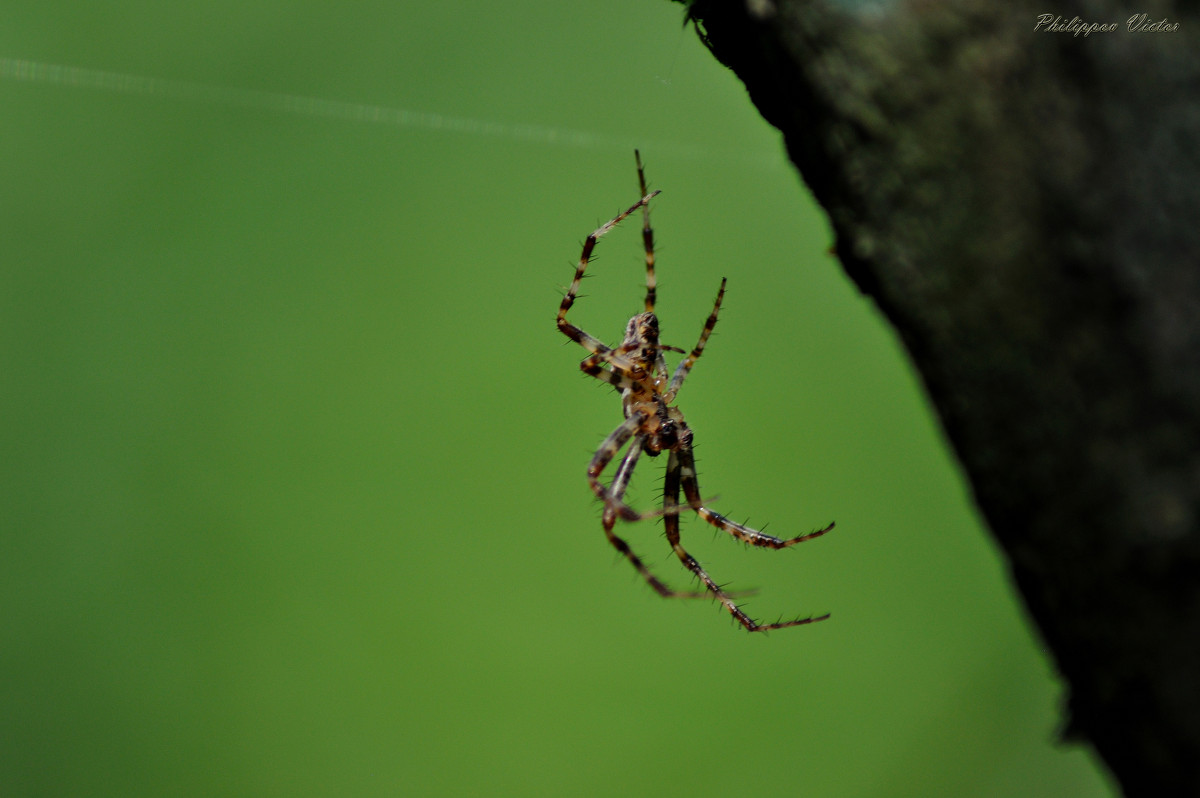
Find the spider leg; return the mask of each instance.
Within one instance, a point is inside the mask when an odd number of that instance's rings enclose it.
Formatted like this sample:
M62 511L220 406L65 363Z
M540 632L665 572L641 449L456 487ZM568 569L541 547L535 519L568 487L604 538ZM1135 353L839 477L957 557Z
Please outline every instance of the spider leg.
M631 549L626 541L613 532L617 517L617 511L610 506L606 506L603 514L602 523L605 534L611 545L626 557L648 584L663 598L704 598L708 596L708 592L677 591L670 588L653 574L641 559ZM643 435L634 438L614 477L610 490L612 496L617 502L621 500L628 486L629 480L642 452Z
M656 303L657 287L655 268L655 256L654 233L650 221L650 208L648 203L642 206L643 216L643 227L642 234L645 254L646 274L646 293L644 305L646 312L654 312ZM637 164L639 183L639 187L643 196L649 195L639 151L635 149L635 159ZM655 360L656 373L666 376L667 369L663 354L665 350L672 348L659 346Z
M646 275L646 282L647 288L645 300L645 312L651 312L655 311L656 293L656 286L654 240L653 230L650 223L650 215L649 204L644 204L643 209L643 239L645 251ZM635 158L637 166L640 190L644 197L648 194L640 153L635 148Z
M625 504L608 488L604 486L599 477L621 448L641 427L648 417L643 412L635 412L620 425L604 440L594 456L587 470L587 477L594 494L604 502L606 515L611 511L626 520L640 520L641 516L637 511Z
M668 389L664 396L665 401L669 403L673 401L692 367L701 355L708 339L715 326L725 291L726 279L723 277L712 311L705 324L697 343L690 353L679 363L675 371Z
M826 527L791 539L780 539L743 525L736 523L704 506L700 493L696 472L692 447L692 431L687 430L679 448L679 458L682 486L688 500L688 504L705 521L750 545L774 549L782 549L823 535L835 528L833 522Z
M623 499L633 472L643 450L642 444L645 439L645 435L635 435L609 487L609 491L612 499L619 501ZM615 524L617 512L611 507L605 507L604 516L604 525Z
M585 374L610 383L619 391L637 387L648 393L657 393L656 381L642 367L636 366L630 369L623 368L622 364L628 361L621 359L622 350L618 349L614 358L605 358L598 354L590 355L580 362L580 368ZM665 374L666 368L661 348L656 357L656 374ZM604 369L605 363L611 367L612 371Z
M610 383L619 391L630 389L636 385L648 390L652 390L645 380L637 380L618 370L608 370L603 367L604 361L599 355L591 355L580 362L580 368L585 374Z
M660 192L656 191L645 195L635 204L590 234L585 241L573 279L561 302L556 321L559 330L572 340L578 343L616 368L635 376L636 365L627 359L615 354L613 349L566 320L566 316L577 296L581 280L589 264L592 252L599 238L641 207L645 207L650 200Z
M668 540L679 559L694 575L698 577L707 589L747 631L755 632L808 624L826 619L830 615L795 619L790 621L767 624L761 624L750 617L735 603L733 597L714 581L696 559L681 546L677 508L683 468L681 457L674 451L670 451L664 485L664 524Z

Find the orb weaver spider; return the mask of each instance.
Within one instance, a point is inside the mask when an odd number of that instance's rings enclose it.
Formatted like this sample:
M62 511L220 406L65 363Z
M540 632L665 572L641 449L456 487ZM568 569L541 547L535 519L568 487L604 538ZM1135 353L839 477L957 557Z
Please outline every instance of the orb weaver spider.
M747 631L756 632L807 624L827 619L829 614L763 624L749 617L734 601L735 596L719 585L681 544L679 515L685 508L679 504L680 489L688 501L685 506L711 525L752 546L781 549L821 536L833 529L834 524L795 538L781 539L734 522L707 507L701 498L693 451L694 436L674 402L690 370L701 355L717 321L727 282L723 277L712 310L694 347L690 352L660 343L658 318L655 314L656 288L654 241L648 204L660 191L647 192L641 155L634 150L642 199L586 237L572 283L561 301L557 316L557 329L591 353L579 364L583 373L611 384L621 395L625 420L603 441L586 471L591 490L603 503L602 525L609 543L627 559L651 587L662 597L712 597L718 600ZM566 320L598 240L638 209L642 209L646 275L645 310L629 320L622 343L613 349ZM680 561L704 585L704 592L675 591L659 580L614 530L616 520L635 521L662 516L668 541ZM668 453L662 509L641 514L625 503L624 496L636 464L643 453L653 457ZM600 475L628 442L629 446L608 487L601 482ZM666 350L686 355L670 375L664 356Z

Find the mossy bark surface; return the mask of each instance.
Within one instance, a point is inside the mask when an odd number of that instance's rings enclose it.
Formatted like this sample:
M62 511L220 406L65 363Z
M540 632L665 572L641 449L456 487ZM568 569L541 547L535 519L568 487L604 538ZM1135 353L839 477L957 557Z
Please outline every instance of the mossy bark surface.
M1118 23L1113 31L1035 30L1045 7L1029 3L837 2L830 0L698 0L689 12L714 55L739 75L762 114L783 132L790 157L832 220L839 256L848 274L890 319L913 359L1026 604L1070 689L1066 735L1092 743L1129 796L1200 795L1200 17L1191 7L1145 3L1146 23L1167 19L1175 30L1130 30L1131 8L1108 2L1089 2L1081 24Z

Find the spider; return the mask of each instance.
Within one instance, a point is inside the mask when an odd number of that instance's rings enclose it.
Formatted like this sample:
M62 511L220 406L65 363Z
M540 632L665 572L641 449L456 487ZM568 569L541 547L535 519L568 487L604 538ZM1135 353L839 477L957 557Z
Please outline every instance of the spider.
M832 531L834 524L798 537L783 540L734 522L708 508L701 499L693 452L694 436L674 402L690 370L701 355L717 321L727 282L723 277L712 310L694 347L690 352L660 343L658 317L654 314L656 295L654 239L648 204L660 191L647 192L641 155L634 150L642 199L586 237L572 283L561 301L557 316L557 329L591 353L579 363L583 373L611 384L621 395L625 420L604 440L586 470L590 488L603 503L602 525L607 539L630 563L661 597L712 597L718 600L745 629L752 632L798 626L827 619L829 614L763 624L749 617L734 601L735 596L718 585L680 543L679 496L682 487L689 508L706 522L750 545L781 550ZM645 311L630 318L621 344L613 349L566 320L598 240L638 209L642 209L646 275ZM668 541L680 561L705 587L703 592L675 591L659 580L614 530L617 520L634 521L662 516ZM664 452L668 453L662 509L640 514L623 501L635 465L643 453L654 458ZM608 487L600 481L600 476L626 443L630 444ZM671 374L667 368L663 354L668 351L686 354Z

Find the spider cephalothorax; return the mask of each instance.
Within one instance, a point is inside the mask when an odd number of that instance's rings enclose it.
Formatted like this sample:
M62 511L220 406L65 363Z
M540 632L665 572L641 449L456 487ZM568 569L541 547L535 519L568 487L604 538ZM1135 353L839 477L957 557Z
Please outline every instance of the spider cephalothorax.
M660 192L647 192L640 156L635 152L642 199L587 237L571 285L562 300L556 320L559 330L592 353L579 364L584 373L608 382L621 393L625 421L608 436L594 456L587 470L589 485L604 504L602 525L609 542L623 554L658 593L665 597L715 597L748 631L761 631L811 623L829 618L828 614L762 625L749 617L681 545L679 529L680 490L688 500L686 506L706 522L750 545L775 549L786 548L829 532L834 525L794 538L778 539L730 520L705 506L700 496L693 451L693 434L674 402L683 383L714 329L725 291L726 279L722 279L715 303L694 348L688 352L669 377L663 352L686 352L660 343L658 319L654 312L656 297L654 242L649 217L649 201ZM630 318L622 344L612 349L566 320L598 239L641 207L647 281L645 311ZM675 591L656 578L622 538L613 533L618 518L634 521L662 516L667 538L678 558L702 583L706 591L698 593ZM655 456L668 451L662 511L639 513L623 501L632 473L641 453ZM629 444L611 483L605 487L599 476L626 444Z

